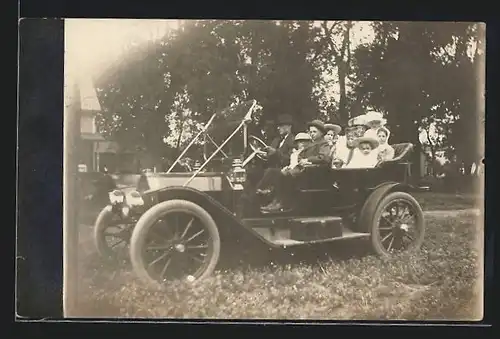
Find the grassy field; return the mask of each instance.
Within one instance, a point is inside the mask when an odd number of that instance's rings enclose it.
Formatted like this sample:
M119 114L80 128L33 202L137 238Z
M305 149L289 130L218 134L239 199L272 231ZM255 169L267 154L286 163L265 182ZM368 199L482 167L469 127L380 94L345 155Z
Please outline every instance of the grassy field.
M419 193L413 194L417 199L422 207L423 211L434 210L457 210L475 208L479 208L478 203L480 201L477 195L471 194L454 194L442 193L427 192L423 193Z
M482 293L478 270L482 265L482 223L475 213L468 211L427 213L427 232L425 244L420 252L412 256L405 255L389 260L381 260L370 253L365 243L357 241L339 243L307 250L263 252L258 257L234 252L223 261L214 275L193 288L179 283L168 286L161 290L148 289L135 279L128 267L105 267L94 252L91 241L82 246L79 291L80 300L79 315L93 317L136 317L254 319L367 319L372 320L393 319L434 319L473 320L481 318ZM437 196L426 193L418 198L426 210L439 210L468 209L473 207L473 197Z

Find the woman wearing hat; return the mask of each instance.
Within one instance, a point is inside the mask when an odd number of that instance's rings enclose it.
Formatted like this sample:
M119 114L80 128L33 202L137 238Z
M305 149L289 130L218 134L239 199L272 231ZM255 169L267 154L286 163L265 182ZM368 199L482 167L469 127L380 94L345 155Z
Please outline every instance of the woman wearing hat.
M367 121L369 120L369 116L368 118L367 115L363 114L364 115L359 115L352 118L348 121L348 126L353 133L354 133L356 138L361 137L365 134L365 132L369 129Z
M345 128L345 136L339 137L336 147L336 151L335 158L332 159L332 168L339 168L349 163L354 155L356 148L354 145L354 140L360 136L360 132L359 125L352 125Z
M336 145L339 138L339 136L338 136L342 129L341 126L335 124L329 123L328 123L324 125L327 131L327 132L325 136L325 140L329 143L330 147L330 151L329 155L332 160L333 161L334 161L336 153Z
M378 152L374 150L378 147L379 143L377 139L369 137L361 137L354 140L353 145L356 149L354 150L352 159L343 167L348 168L370 168L375 167L378 162L377 156Z
M364 137L365 136L377 139L378 137L378 132L379 128L384 126L387 122L385 118L384 119L382 113L371 111L365 114L365 123L368 128L370 128L364 133Z
M325 136L327 132L327 130L323 122L319 120L314 120L308 123L309 135L311 136L312 142L305 148L301 154L301 159L298 164L329 164L331 160L330 155L330 146L327 140L325 140Z

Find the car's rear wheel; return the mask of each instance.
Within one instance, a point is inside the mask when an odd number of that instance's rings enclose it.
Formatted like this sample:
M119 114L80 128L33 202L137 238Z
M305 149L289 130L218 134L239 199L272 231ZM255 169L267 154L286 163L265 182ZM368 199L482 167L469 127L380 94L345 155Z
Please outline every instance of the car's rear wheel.
M371 235L371 242L373 249L378 255L386 257L405 251L410 252L420 249L423 243L425 234L425 222L423 212L418 202L410 194L403 192L391 192L382 199L373 212L372 216Z
M215 222L207 211L195 203L184 200L171 200L157 204L142 215L135 227L131 237L130 256L135 273L145 282L155 284L173 280L183 280L194 283L207 277L213 272L218 261L220 252L220 236Z
M96 220L94 230L94 240L96 248L100 256L106 260L123 262L128 260L128 251L133 225L122 220L120 216L113 212L111 206L107 206L101 210Z

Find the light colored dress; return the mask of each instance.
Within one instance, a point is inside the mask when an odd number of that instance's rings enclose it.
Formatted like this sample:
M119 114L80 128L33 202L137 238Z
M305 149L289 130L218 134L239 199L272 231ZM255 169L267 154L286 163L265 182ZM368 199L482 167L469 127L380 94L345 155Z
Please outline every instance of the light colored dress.
M375 167L378 162L377 157L378 153L374 150L373 150L369 153L366 155L362 153L359 149L355 149L352 158L350 162L343 167L346 168L371 168Z
M288 167L291 168L297 167L299 159L299 155L302 150L296 149L294 149L291 154L290 157L290 163Z
M291 154L290 155L290 164L282 168L282 172L285 172L293 169L298 166L299 160L299 156L300 154L303 150L303 148L299 149L293 149Z
M363 136L365 137L369 137L378 140L378 131L380 127L376 127L378 128L373 128L369 129L365 132Z
M393 147L386 143L378 146L374 151L376 151L378 155L378 161L388 161L393 159L395 154L395 151Z
M378 161L387 161L393 159L394 157L395 152L393 147L388 144L388 141L390 137L390 130L383 126L379 126L379 127L368 129L363 136L373 138L377 140L378 140L378 133L381 128L383 128L387 134L387 138L385 143L383 144L379 144L379 145L374 151L377 153Z
M335 157L341 160L344 164L348 162L349 154L351 149L347 147L347 141L346 136L339 136L336 145Z

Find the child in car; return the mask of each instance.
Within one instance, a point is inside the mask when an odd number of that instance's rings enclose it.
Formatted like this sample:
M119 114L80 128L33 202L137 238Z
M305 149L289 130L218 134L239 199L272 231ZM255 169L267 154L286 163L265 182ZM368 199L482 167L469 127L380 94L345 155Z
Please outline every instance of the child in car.
M294 139L297 147L292 151L290 158L290 164L282 168L281 172L284 174L287 174L297 166L299 162L299 155L302 151L311 141L311 136L307 133L301 132L296 135L295 139Z
M353 144L356 148L353 155L352 160L343 167L348 168L371 168L375 167L378 162L377 156L378 154L375 150L379 144L378 140L370 137L361 137L354 140Z
M257 189L257 194L267 194L271 192L269 187L272 183L277 181L280 174L287 175L293 174L293 172L297 167L299 163L299 156L305 147L310 144L311 140L311 136L307 133L301 132L296 135L294 140L296 144L296 148L292 152L290 156L290 163L286 166L281 169L277 168L268 168L265 172L263 177L259 183Z

